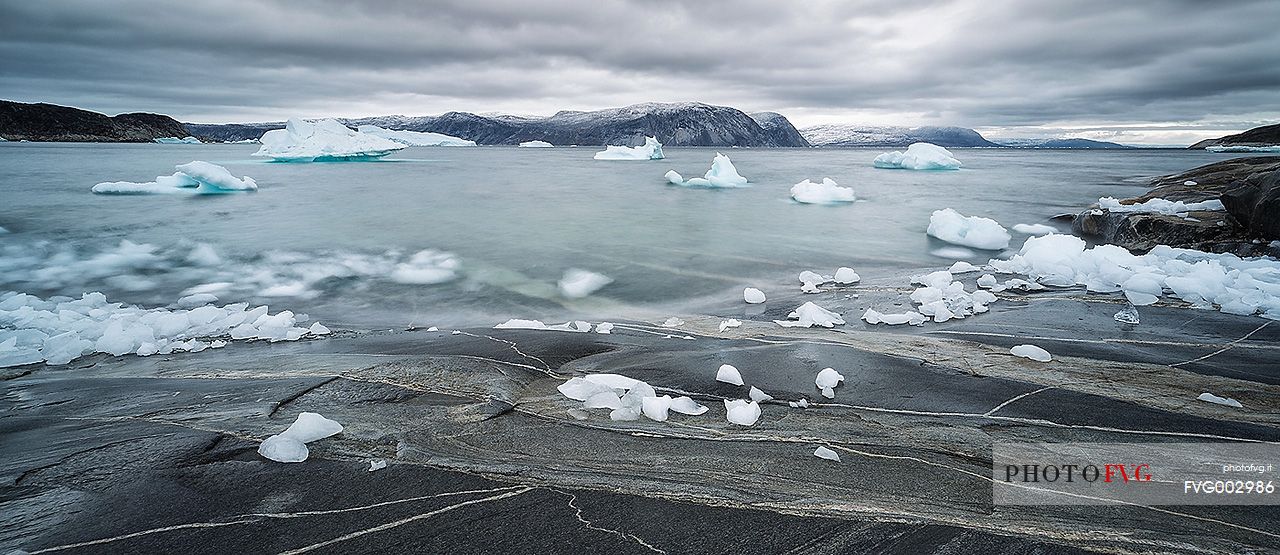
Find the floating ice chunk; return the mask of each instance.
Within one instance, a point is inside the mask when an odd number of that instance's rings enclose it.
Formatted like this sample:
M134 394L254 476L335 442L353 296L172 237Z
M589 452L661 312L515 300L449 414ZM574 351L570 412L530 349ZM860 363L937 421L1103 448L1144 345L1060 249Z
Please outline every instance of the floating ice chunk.
M258 140L263 146L252 156L265 157L284 162L350 161L374 159L405 148L406 145L380 137L354 131L333 119L325 119L312 122L292 117L286 124L286 128L268 131Z
M738 174L736 169L728 157L718 152L713 160L711 167L702 178L694 178L685 180L682 175L673 170L667 172L664 176L670 184L692 187L728 188L743 187L747 185L747 179Z
M943 247L930 251L931 255L942 258L954 259L962 259L971 258L977 256L976 252L966 248L958 247Z
M1204 392L1197 397L1198 400L1204 401L1216 404L1237 408L1242 408L1242 404L1233 398L1226 398L1218 396L1208 392Z
M666 421L669 415L669 411L673 404L673 399L668 395L664 395L660 397L646 397L642 399L642 411L643 415L652 420L660 422Z
M158 176L155 181L143 183L123 182L108 182L100 183L92 187L92 192L98 194L222 194L257 190L257 183L250 177L236 178L224 167L201 161L193 161L175 167L179 170L170 176Z
M852 268L846 267L839 267L834 275L833 281L839 284L846 285L856 283L860 281L860 276Z
M950 243L987 250L997 250L1006 248L1011 240L1010 234L994 220L976 216L966 217L952 209L948 208L932 212L927 232L929 235Z
M662 325L662 327L672 328L679 327L685 324L685 321L677 317L673 316L668 318Z
M1188 203L1181 201L1171 201L1161 198L1152 199L1141 203L1129 204L1122 204L1119 200L1112 197L1103 197L1098 200L1099 207L1110 212L1129 213L1151 213L1169 215L1184 214L1191 211L1221 211L1226 209L1220 200L1209 200L1201 202Z
M761 410L757 402L746 400L725 400L726 414L727 421L733 424L744 426L753 426L757 421L761 414Z
M387 461L383 459L377 459L369 461L370 465L367 471L369 472L373 472L387 468Z
M754 386L751 386L749 393L749 399L758 403L773 400L773 397Z
M422 285L430 285L444 283L456 279L460 264L454 256L448 253L429 249L420 251L410 257L407 261L397 264L387 277L392 281L400 284Z
M555 147L551 143L539 140L532 140L519 143L517 147L524 148L550 148Z
M953 170L958 169L963 165L946 148L929 143L914 143L909 146L906 152L894 151L881 154L874 159L873 165L878 168L895 169L930 170Z
M815 449L813 455L816 457L837 462L841 461L839 455L834 451L824 446L820 446Z
M1057 229L1051 226L1043 224L1024 224L1020 223L1013 226L1013 231L1024 234L1035 236L1040 236L1058 232Z
M599 334L610 334L615 324L608 322L602 322L596 326L596 332Z
M476 146L476 142L456 137L438 133L401 130L388 130L375 125L361 125L356 130L361 133L386 139L409 146L451 147L462 146Z
M826 204L845 203L857 201L853 188L839 186L834 180L824 177L820 183L815 183L807 179L792 186L791 195L796 202L808 204Z
M825 309L811 302L807 302L788 315L788 320L774 320L779 325L785 327L811 327L815 325L829 328L838 325L845 324L845 320L838 314Z
M165 144L202 144L200 140L195 137L188 136L183 138L173 137L162 137L153 139L154 143Z
M832 368L824 368L815 376L815 385L822 391L822 395L827 398L834 398L834 388L844 381L844 376Z
M719 331L722 332L726 331L727 329L740 327L743 324L738 320L730 318L721 322L719 325Z
M296 463L305 461L309 455L309 450L305 444L297 439L280 434L269 437L260 444L258 451L260 455L272 461L286 463Z
M239 178L234 177L227 169L221 166L198 160L176 166L176 170L199 183L198 192L215 193L230 191L245 191L258 189L256 182L249 177Z
M1113 317L1115 321L1125 324L1134 325L1139 325L1140 319L1138 311L1136 307L1131 304L1125 308L1117 312Z
M1016 346L1010 349L1010 354L1040 362L1048 362L1052 360L1051 355L1045 350L1037 346L1028 344Z
M947 270L951 274L956 274L980 271L981 269L965 261L957 261Z
M664 178L667 179L670 184L677 185L686 185L686 181L683 176L674 170L670 170L664 174Z
M744 385L744 382L738 369L730 364L723 364L718 369L716 376L716 381L727 383L738 386Z
M746 287L743 292L744 301L749 304L758 304L766 302L766 295L759 289L750 287Z
M576 299L588 296L613 281L610 277L598 273L574 268L566 271L558 284L558 288L561 295L570 299Z
M701 415L707 411L708 407L697 403L687 396L673 398L670 406L670 410L679 413L687 415Z
M594 155L594 159L599 160L652 160L663 159L662 145L653 137L646 137L644 145L635 147L619 146L606 146L606 150L598 152Z

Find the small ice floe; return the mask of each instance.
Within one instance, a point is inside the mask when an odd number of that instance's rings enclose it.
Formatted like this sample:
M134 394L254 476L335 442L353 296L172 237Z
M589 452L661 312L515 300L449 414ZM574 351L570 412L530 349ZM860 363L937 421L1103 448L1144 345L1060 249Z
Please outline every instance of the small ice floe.
M1037 346L1028 344L1014 346L1010 349L1010 353L1016 356L1029 359L1040 362L1050 362L1052 359L1051 355L1045 350Z
M947 242L968 247L989 250L999 250L1008 247L1011 237L1007 230L994 220L987 218L972 216L967 217L950 208L932 212L926 234Z
M528 141L519 143L517 147L524 148L551 148L555 147L551 143L539 140Z
M355 131L332 119L325 119L312 122L292 117L287 121L285 129L268 130L258 141L263 145L253 156L271 158L276 161L289 162L351 161L375 159L405 148L406 145L384 138Z
M1141 203L1123 204L1119 200L1112 197L1103 197L1098 200L1099 207L1110 212L1129 213L1149 213L1169 215L1184 214L1191 211L1221 211L1226 209L1220 200L1210 200L1199 202L1187 203L1183 201L1171 201L1161 198L1152 199Z
M1043 224L1024 224L1020 223L1014 225L1012 229L1015 232L1035 236L1040 236L1058 232L1057 229L1051 226Z
M194 161L174 167L178 170L173 175L156 177L155 181L142 183L126 182L105 182L94 185L90 191L97 194L132 195L141 194L193 194L208 195L255 191L259 188L255 181L250 177L236 178L224 167L202 161Z
M383 459L377 459L369 461L369 468L366 470L369 472L374 472L383 469L387 467L387 461Z
M959 274L980 271L980 268L977 267L966 261L957 261L947 270L952 274Z
M585 298L614 280L602 274L585 270L573 268L566 271L557 284L560 294L566 298L572 299Z
M837 462L841 461L838 453L824 446L818 446L815 450L813 454L816 457Z
M815 183L807 179L792 186L790 191L792 197L796 202L808 204L828 204L847 203L856 201L856 195L852 188L839 186L835 180L824 177L820 183Z
M608 145L604 151L597 152L593 158L597 160L654 160L663 159L662 144L657 141L655 137L646 137L644 145L635 147Z
M801 272L798 277L802 285L801 290L804 293L821 293L819 286L829 280L829 279L815 272L806 270Z
M931 255L936 257L952 259L966 259L976 257L977 253L969 249L960 247L942 247L930 251Z
M599 334L610 334L615 324L608 322L602 322L596 326L596 332Z
M757 403L769 401L774 399L773 397L754 386L751 386L748 397L753 401L757 402Z
M409 146L448 147L477 146L474 141L464 139L440 133L385 129L375 125L361 125L356 128L359 133L376 136Z
M749 304L758 304L766 302L766 296L760 289L748 287L744 288L743 295L744 301Z
M807 400L802 398L796 401L789 401L788 404L791 408L808 408L809 404Z
M1227 398L1218 396L1208 392L1204 392L1197 397L1198 400L1221 405L1237 408L1242 408L1242 404L1233 398Z
M670 317L661 324L662 327L672 328L679 327L685 324L685 321L677 317L673 316L674 317Z
M860 277L854 269L847 267L841 267L836 270L833 280L836 284L847 285L856 283L860 281Z
M818 326L830 328L836 325L845 324L845 320L837 313L827 310L811 302L807 302L788 315L788 320L773 320L779 325L785 327L807 327Z
M834 388L844 381L844 376L832 368L828 367L821 370L815 377L815 384L817 388L821 390L823 396L827 398L834 398Z
M860 318L870 324L878 324L883 323L889 325L895 325L908 324L918 326L923 324L928 318L924 315L915 311L909 311L904 313L888 314L883 314L872 309L868 308Z
M727 330L727 329L740 327L743 324L739 320L730 318L721 322L719 325L719 332L723 332Z
M1114 320L1123 324L1134 325L1140 325L1140 318L1139 313L1136 307L1132 305L1130 305L1114 314Z
M881 154L874 159L873 164L876 168L893 169L932 170L953 170L958 169L963 165L946 148L929 143L920 143L910 144L906 152L894 151Z
M723 364L718 368L716 376L716 381L730 384L738 386L744 385L744 382L738 369L730 364Z
M343 426L314 412L302 412L284 432L269 437L258 447L258 453L264 457L277 462L293 463L305 461L309 455L308 443L343 432Z
M555 325L548 325L539 320L515 319L510 319L493 327L496 329L517 329L540 330L558 331L581 332L589 332L592 326L589 322L583 321L573 321Z
M717 153L713 160L711 167L702 178L692 178L685 180L682 175L673 170L667 172L664 176L670 184L691 187L730 188L745 187L749 181L739 174L729 158L723 154Z
M761 414L761 410L757 402L748 400L725 400L726 414L727 421L733 424L744 426L753 426L758 420Z

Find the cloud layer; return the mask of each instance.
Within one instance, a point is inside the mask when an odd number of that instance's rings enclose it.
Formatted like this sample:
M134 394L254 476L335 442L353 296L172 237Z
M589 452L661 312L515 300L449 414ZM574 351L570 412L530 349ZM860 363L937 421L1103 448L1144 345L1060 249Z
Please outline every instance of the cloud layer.
M561 109L592 109L640 102L694 100L784 113L800 124L832 122L979 126L997 135L1026 130L1191 138L1280 120L1280 7L1274 0L1214 2L1182 1L1151 2L889 1L836 2L601 0L593 2L461 1L338 1L102 2L83 0L39 2L0 1L0 97L74 105L111 113L143 110L167 113L187 121L242 121L304 116L421 115L453 110L549 113Z

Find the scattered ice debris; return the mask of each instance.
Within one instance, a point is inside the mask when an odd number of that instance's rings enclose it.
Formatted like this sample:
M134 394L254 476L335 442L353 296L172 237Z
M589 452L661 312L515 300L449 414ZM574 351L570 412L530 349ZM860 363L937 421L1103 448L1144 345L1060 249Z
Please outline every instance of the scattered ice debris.
M658 396L652 386L645 382L617 374L590 374L580 377L574 377L557 387L562 394L571 399L584 402L581 410L609 409L612 421L637 421L641 415L656 421L667 421L669 411L690 415L701 415L709 409L685 396L673 398L668 395ZM584 411L581 415L574 414L574 418L585 419L587 415Z
M1051 355L1044 349L1034 345L1025 344L1016 346L1010 349L1010 353L1016 356L1029 359L1040 362L1050 362L1052 359Z
M749 287L743 289L743 293L744 301L749 304L758 304L766 302L766 296L760 289Z
M1204 392L1197 397L1198 400L1236 408L1242 408L1242 404L1233 398L1226 398L1218 396L1208 392Z
M937 271L925 275L913 277L912 282L924 285L911 293L911 300L919 304L918 314L928 317L939 323L955 318L963 318L988 311L987 305L996 301L995 295L988 291L982 290L971 292L966 291L963 283L955 280L950 271ZM875 320L886 323L902 323L905 315L906 323L916 324L920 319L909 312L901 315L883 315L873 311L868 314L864 314L863 319L873 324ZM894 316L893 321L889 320L890 316Z
M685 321L677 317L673 316L674 317L670 317L661 324L662 327L672 328L679 327L685 324Z
M923 314L913 311L895 314L883 314L878 312L873 309L868 308L860 318L870 324L878 324L883 323L889 325L909 324L918 326L923 324L927 319Z
M815 272L806 270L799 274L798 278L802 285L801 291L804 293L820 293L821 291L818 286L830 280Z
M644 145L635 147L607 145L605 150L596 153L593 159L600 160L654 160L663 159L662 144L657 141L655 137L646 137Z
M966 261L957 261L947 270L952 274L959 274L980 271L980 268L977 267Z
M670 184L691 187L728 188L744 187L748 184L747 179L739 174L729 158L721 153L717 153L713 160L711 167L702 178L692 178L685 180L682 175L673 170L667 172L664 176Z
M553 325L548 325L538 320L516 319L510 319L502 323L494 326L494 329L518 329L541 330L557 331L580 332L590 332L592 326L589 322L583 321L572 321L561 324Z
M615 324L608 322L602 322L596 326L596 332L599 334L610 334Z
M960 247L943 247L930 251L931 255L936 257L952 259L954 260L972 258L978 255L976 252L966 248Z
M393 130L385 129L375 125L361 125L356 130L361 133L386 139L409 146L449 147L470 146L477 146L474 141L434 132L420 132L404 130Z
M1058 232L1057 229L1051 226L1043 224L1024 224L1020 223L1013 226L1013 231L1024 234L1036 236L1040 236Z
M829 328L838 325L845 324L845 320L838 314L827 310L811 302L807 302L788 315L788 320L774 320L779 325L785 327L811 327L815 325Z
M456 279L460 263L452 254L430 249L415 252L407 261L395 265L394 269L389 273L388 278L396 283L416 285L431 285L443 283Z
M188 136L183 138L173 137L162 137L153 139L155 143L164 144L203 144L200 140L192 136Z
M824 446L820 446L815 449L813 455L816 457L837 462L841 461L838 453Z
M907 152L894 151L881 154L874 159L873 165L878 168L895 169L928 170L953 170L958 169L963 165L946 148L929 143L915 143L908 146Z
M809 404L807 400L803 398L796 401L789 401L788 404L791 408L808 408Z
M841 187L832 179L824 177L820 183L815 183L807 179L792 186L791 195L796 202L808 204L830 204L854 202L856 198L854 190L849 187Z
M561 295L570 299L584 298L612 282L612 279L602 274L585 270L573 268L566 271L557 285Z
M283 341L297 340L311 333L307 328L297 327L293 312L283 311L271 316L266 305L250 309L248 303L231 304L221 307L206 305L187 310L147 309L120 303L109 303L103 293L86 293L80 299L70 300L65 297L47 300L31 295L10 292L0 295L0 367L43 362L52 365L62 365L90 353L151 355L201 351L212 346L206 339L228 336L232 339Z
M740 327L743 324L739 320L730 318L721 322L719 325L719 331L723 333L727 329Z
M1193 211L1221 211L1226 209L1220 200L1209 200L1201 202L1189 203L1181 201L1171 201L1161 198L1152 199L1141 203L1127 204L1122 204L1119 200L1112 197L1103 197L1098 200L1099 207L1110 212L1129 213L1150 213L1170 215L1178 215Z
M833 280L836 284L846 285L853 284L860 281L860 276L852 268L846 267L839 267L834 275Z
M1131 304L1114 314L1114 320L1123 324L1135 325L1139 325L1140 321L1139 313L1136 307Z
M748 397L753 401L758 403L770 401L774 399L773 397L754 386L751 386Z
M338 423L313 412L302 412L284 432L269 437L260 446L258 450L259 454L273 461L289 463L305 461L309 455L309 451L305 444L343 432L343 427Z
M90 191L97 194L116 194L120 195L143 194L222 194L257 190L257 183L250 177L236 178L224 167L202 161L193 161L176 166L177 172L168 176L158 176L155 181L142 183L126 182L105 182L94 185Z
M726 383L737 386L743 386L744 382L738 369L730 364L723 364L718 369L715 377L716 381Z
M823 396L827 398L834 398L834 388L844 381L844 376L832 368L828 367L821 370L815 377L815 384L821 391Z
M355 131L332 119L325 119L312 122L292 117L286 124L286 128L268 131L258 140L263 146L252 156L265 157L284 162L350 161L374 159L405 148L406 145L380 137Z
M725 400L726 414L727 421L733 424L744 426L753 426L757 421L761 414L761 410L757 402L746 400Z
M949 243L987 250L999 250L1008 247L1011 237L1007 230L994 220L975 216L967 217L952 209L947 208L932 212L927 230L927 234Z
M1067 235L1052 234L1046 236L1029 238L1018 253L1008 260L991 260L990 265L1000 272L1025 274L1039 284L1060 287L1083 285L1092 292L1119 292L1154 294L1153 281L1162 284L1161 293L1167 290L1175 297L1201 308L1218 307L1222 312L1243 315L1259 314L1267 319L1280 319L1280 262L1270 258L1241 258L1232 254L1216 254L1157 245L1144 255L1135 255L1118 246L1104 244L1089 249L1083 239ZM1138 275L1145 276L1131 283L1131 278Z
M387 464L386 460L382 459L377 459L369 461L370 465L367 471L370 472L374 472L386 468Z
M551 143L539 140L532 140L519 143L517 147L524 148L551 148L555 147Z

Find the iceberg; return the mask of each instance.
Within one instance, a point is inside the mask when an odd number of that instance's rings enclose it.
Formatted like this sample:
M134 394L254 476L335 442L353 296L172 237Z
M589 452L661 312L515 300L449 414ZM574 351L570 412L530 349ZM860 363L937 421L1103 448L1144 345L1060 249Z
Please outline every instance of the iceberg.
M1150 213L1168 215L1175 215L1184 214L1191 211L1220 211L1225 210L1224 204L1219 200L1209 200L1200 202L1188 203L1181 201L1171 201L1161 198L1152 199L1141 203L1129 204L1123 204L1118 200L1112 197L1103 197L1098 200L1099 207L1110 212L1125 213Z
M585 298L614 280L602 274L580 269L568 269L558 283L559 293L566 298L572 299Z
M392 152L406 148L406 145L384 138L354 131L334 119L325 119L312 122L297 118L290 118L286 124L286 128L268 131L258 140L263 145L253 156L270 158L276 161L287 162L348 161L368 160L388 155Z
M524 148L551 148L555 147L551 143L539 140L528 141L519 143L517 147Z
M404 130L388 130L375 125L361 125L356 130L361 133L386 139L409 146L428 146L432 147L443 146L453 147L464 146L477 146L474 141L443 134L430 132L420 132Z
M779 325L785 327L807 327L818 326L830 328L836 325L845 324L845 320L838 314L825 309L811 302L807 302L788 315L788 320L774 320Z
M1044 349L1034 345L1025 344L1016 346L1010 349L1010 353L1016 356L1029 359L1040 362L1050 362L1052 359L1051 355Z
M674 170L668 171L664 176L670 184L689 187L724 188L734 188L747 186L748 180L739 174L729 158L721 153L717 153L713 160L711 167L702 178L693 178L685 180L682 175Z
M606 146L606 150L595 153L594 159L599 160L654 160L663 159L662 145L653 137L646 137L644 145L635 147L619 146Z
M226 168L205 161L194 161L175 166L176 172L168 176L158 176L155 181L142 183L128 182L105 182L94 185L90 191L97 194L133 195L138 194L199 194L204 195L256 191L258 187L255 181L250 177L236 178Z
M270 437L261 444L258 450L259 454L266 458L278 462L292 463L305 461L309 455L309 451L305 444L343 432L343 427L338 423L313 412L302 412L284 432Z
M906 152L895 151L881 154L876 157L873 162L875 167L889 169L934 170L953 170L958 169L963 165L946 148L929 143L914 143L909 146Z
M967 217L950 208L932 212L927 230L928 235L949 243L986 250L999 250L1008 247L1011 237L1007 230L994 220L977 216Z
M839 186L834 180L824 177L821 183L814 183L807 179L794 185L790 190L792 198L797 202L808 204L831 204L853 202L857 199L852 188Z
M171 137L163 137L154 139L154 143L167 144L201 144L200 140L192 136L188 136L183 138Z

